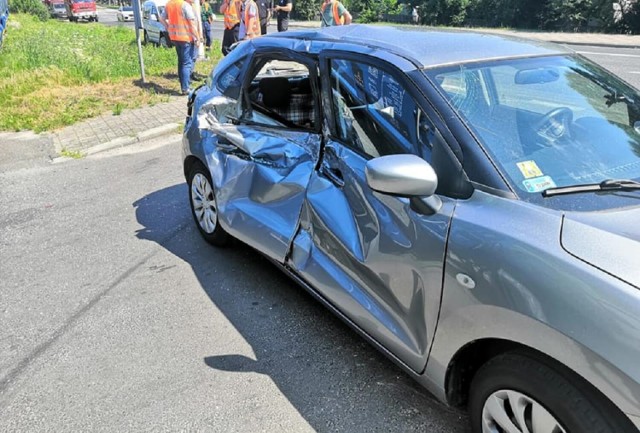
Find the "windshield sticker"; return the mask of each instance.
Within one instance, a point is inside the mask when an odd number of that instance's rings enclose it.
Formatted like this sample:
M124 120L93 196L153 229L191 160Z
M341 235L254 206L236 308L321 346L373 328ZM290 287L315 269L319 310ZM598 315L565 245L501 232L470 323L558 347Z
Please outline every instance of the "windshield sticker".
M529 160L530 161L525 161L517 163L519 169L525 179L529 179L539 177L544 175L534 160Z
M524 180L523 184L528 193L534 193L541 192L547 189L556 187L556 184L550 176L544 176L536 178Z

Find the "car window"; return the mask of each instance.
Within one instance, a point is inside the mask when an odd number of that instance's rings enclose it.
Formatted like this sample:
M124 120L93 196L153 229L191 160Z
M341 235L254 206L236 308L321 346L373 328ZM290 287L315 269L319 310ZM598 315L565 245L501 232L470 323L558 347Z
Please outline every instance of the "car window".
M584 59L560 56L525 59L512 59L424 71L438 85L453 107L465 121L520 197L533 202L560 203L580 202L580 209L593 208L593 203L584 204L585 196L565 197L546 201L540 192L553 188L602 182L608 179L640 179L640 96L637 91L599 67ZM593 202L604 203L612 200L612 194Z
M317 110L313 87L310 81L318 74L312 74L307 65L298 61L277 59L261 56L253 62L250 72L252 75L249 86L245 90L248 94L249 107L245 107L244 119L270 126L279 126L295 128L316 129L316 118Z
M331 64L331 86L334 114L339 140L356 150L372 157L394 154L416 154L428 158L433 138L433 126L423 111L419 108L414 99L399 81L390 73L375 66L350 60L332 59Z
M234 63L221 73L216 83L216 87L226 96L234 99L238 98L240 83L240 75L244 62L244 58Z

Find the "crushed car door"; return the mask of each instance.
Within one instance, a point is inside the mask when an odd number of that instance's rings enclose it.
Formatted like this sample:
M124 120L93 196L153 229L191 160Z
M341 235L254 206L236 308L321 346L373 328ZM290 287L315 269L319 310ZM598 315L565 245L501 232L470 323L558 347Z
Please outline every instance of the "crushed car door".
M434 127L407 88L407 83L393 67L384 63L379 66L365 62L356 55L341 57L320 58L324 98L331 101L331 118L335 119L332 135L325 143L321 165L312 175L302 216L289 264L325 298L370 336L416 372L424 369L435 329L440 303L446 240L454 205L453 200L442 197L443 207L434 215L425 215L413 210L409 199L375 192L368 185L365 178L366 161L376 157L393 154L415 154L430 162L432 144L436 137Z
M240 101L236 102L222 96L214 99L209 109L202 113L207 117L213 145L208 158L217 199L219 221L227 232L279 262L283 262L298 224L300 212L311 173L317 163L320 146L317 74L316 61L293 53L287 54L281 50L276 53L255 53L241 83ZM237 107L238 119L231 114Z

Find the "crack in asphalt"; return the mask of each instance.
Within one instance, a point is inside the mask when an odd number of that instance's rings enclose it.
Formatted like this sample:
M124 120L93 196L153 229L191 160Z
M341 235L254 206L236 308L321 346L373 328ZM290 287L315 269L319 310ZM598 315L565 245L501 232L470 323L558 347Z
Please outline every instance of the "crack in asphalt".
M163 249L161 246L170 241L189 225L186 223L182 223L172 232L162 239L157 242L158 248L145 256L135 264L123 273L108 287L94 296L89 302L65 321L63 325L58 328L48 340L40 344L25 357L0 380L0 396L5 395L9 389L10 384L24 373L26 369L45 353L49 348L74 327L77 322L111 291L118 286L154 256ZM0 400L0 408L5 407L5 403Z

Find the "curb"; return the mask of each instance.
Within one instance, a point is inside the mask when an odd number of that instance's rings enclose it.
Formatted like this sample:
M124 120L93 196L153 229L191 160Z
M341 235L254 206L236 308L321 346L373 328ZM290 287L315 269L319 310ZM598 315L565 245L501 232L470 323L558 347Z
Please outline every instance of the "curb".
M164 125L139 132L134 136L127 136L119 137L108 142L102 143L88 148L82 151L83 156L88 156L114 149L123 147L142 142L173 133L176 133L180 125L177 123L168 123ZM61 156L52 159L52 163L57 163L67 161L73 159L69 157Z

